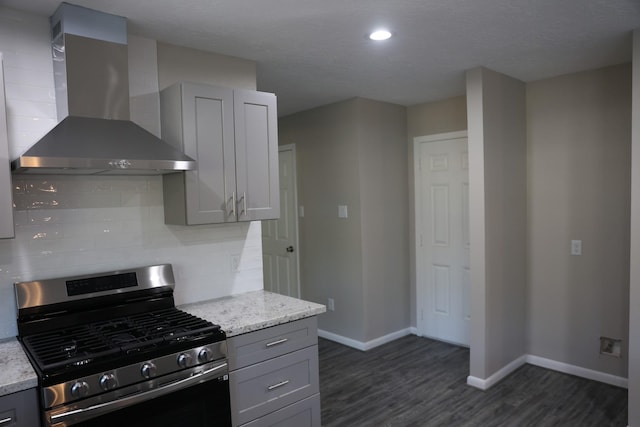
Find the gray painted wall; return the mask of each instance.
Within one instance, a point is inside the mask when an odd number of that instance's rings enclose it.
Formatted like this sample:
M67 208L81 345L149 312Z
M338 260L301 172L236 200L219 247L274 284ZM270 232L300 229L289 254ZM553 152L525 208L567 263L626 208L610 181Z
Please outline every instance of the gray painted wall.
M627 376L627 347L628 325L631 152L631 67L627 64L542 80L527 84L528 160L528 289L527 296L528 330L527 353L623 377ZM599 336L623 339L622 358L599 355ZM583 256L570 256L571 239L583 240Z
M158 77L159 90L161 90L177 82L182 81L194 82L229 87L256 90L256 62L235 57L212 53L194 49L158 42L157 47Z
M467 72L468 127L471 219L471 272L472 278L470 375L484 380L523 354L525 349L526 225L526 152L525 85L520 81L484 68L479 68Z
M631 142L632 146L631 165L632 170L631 183L631 227L630 258L635 261L630 264L630 289L629 304L630 310L629 315L630 319L629 326L629 368L628 401L634 403L640 401L640 265L638 261L640 257L640 29L634 31L633 40L632 87L632 117ZM629 404L628 425L632 427L640 427L640 405Z
M298 190L298 202L304 209L304 217L299 219L300 263L300 280L301 298L325 304L330 296L335 299L335 311L319 316L319 328L334 333L357 340L364 340L364 294L363 290L360 210L357 111L355 99L318 108L283 118L279 122L279 144L295 144L297 156ZM338 204L348 205L349 219L337 219Z
M414 137L466 130L467 128L467 116L466 95L456 97L427 103L414 105L407 108L407 131L410 143L412 145Z
M302 298L325 304L330 296L335 299L335 310L319 317L319 328L362 343L409 326L407 309L409 294L408 269L408 221L405 114L404 107L362 99L353 99L285 117L279 121L279 144L296 144L299 202L304 208L304 217L300 219L300 270ZM349 218L340 220L337 215L338 205L347 205Z
M362 264L365 302L365 342L408 327L411 323L407 308L410 304L408 204L406 125L406 107L363 99L357 99L358 115L359 174L360 186L362 241Z

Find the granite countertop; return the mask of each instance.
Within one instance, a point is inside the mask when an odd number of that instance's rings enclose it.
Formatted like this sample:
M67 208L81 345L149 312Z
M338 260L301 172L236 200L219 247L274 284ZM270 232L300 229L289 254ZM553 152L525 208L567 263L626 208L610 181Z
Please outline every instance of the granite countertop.
M0 340L0 359L7 368L0 370L0 396L6 395L32 388L37 387L37 377L19 342L14 338L8 338L10 339Z
M326 310L324 305L309 302L260 290L182 306L182 310L220 325L229 337L273 326L324 313ZM9 369L0 370L0 396L6 395L32 388L37 387L37 377L19 342L14 338L0 340L0 359Z
M221 326L229 337L313 316L323 313L327 310L324 305L310 302L261 290L259 290L198 303L184 305L179 308L196 316L203 318Z

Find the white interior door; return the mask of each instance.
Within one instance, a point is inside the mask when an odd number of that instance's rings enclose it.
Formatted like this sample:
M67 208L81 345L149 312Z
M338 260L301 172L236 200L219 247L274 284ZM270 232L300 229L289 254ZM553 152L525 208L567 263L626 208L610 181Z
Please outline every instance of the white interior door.
M468 153L466 131L418 138L414 139L416 208L416 269L418 330L423 336L469 346L470 299L469 238L469 204Z
M262 221L263 266L264 280L264 289L273 292L298 298L300 297L299 282L298 232L297 215L297 202L295 156L295 146L291 145L279 146L280 217L278 220L272 220Z

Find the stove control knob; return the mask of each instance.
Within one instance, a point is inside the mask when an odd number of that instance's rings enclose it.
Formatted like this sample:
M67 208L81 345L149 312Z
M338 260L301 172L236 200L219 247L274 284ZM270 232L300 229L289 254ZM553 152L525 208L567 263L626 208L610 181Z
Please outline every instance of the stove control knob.
M186 353L182 353L178 356L177 361L177 363L181 368L185 368L191 365L192 358L190 354Z
M71 395L76 398L86 397L89 392L89 386L86 382L82 381L79 381L74 383L71 387Z
M148 379L154 377L156 374L157 369L155 364L151 362L144 362L146 363L142 364L140 372L143 377Z
M212 351L209 348L205 347L198 353L198 361L201 363L205 363L211 360L212 355Z
M114 374L110 373L105 373L107 374L104 374L100 377L99 382L101 388L106 391L114 388L117 387L117 380Z

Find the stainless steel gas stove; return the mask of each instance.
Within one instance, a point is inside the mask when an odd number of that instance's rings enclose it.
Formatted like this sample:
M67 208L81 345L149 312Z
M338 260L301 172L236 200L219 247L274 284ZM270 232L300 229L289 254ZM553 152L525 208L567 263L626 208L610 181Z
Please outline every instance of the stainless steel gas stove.
M226 426L231 424L230 418L226 337L220 327L175 308L173 296L174 278L171 265L165 264L98 274L16 283L19 338L39 378L42 423L48 427L76 426L139 425L170 426L182 425L197 426Z

